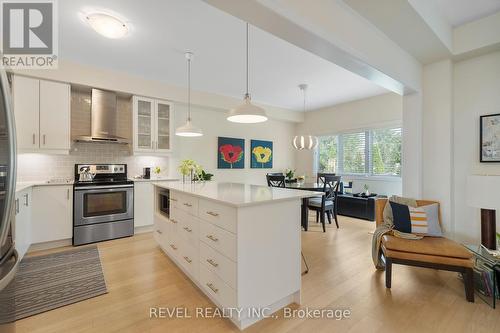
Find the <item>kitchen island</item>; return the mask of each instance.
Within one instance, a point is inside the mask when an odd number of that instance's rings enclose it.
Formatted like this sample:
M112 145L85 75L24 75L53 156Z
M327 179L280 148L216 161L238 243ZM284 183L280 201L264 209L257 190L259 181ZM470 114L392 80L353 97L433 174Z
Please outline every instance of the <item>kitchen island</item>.
M163 250L182 270L239 328L243 329L268 316L277 310L294 302L300 304L301 276L301 198L322 195L321 193L236 183L205 182L201 183L155 182L155 239Z

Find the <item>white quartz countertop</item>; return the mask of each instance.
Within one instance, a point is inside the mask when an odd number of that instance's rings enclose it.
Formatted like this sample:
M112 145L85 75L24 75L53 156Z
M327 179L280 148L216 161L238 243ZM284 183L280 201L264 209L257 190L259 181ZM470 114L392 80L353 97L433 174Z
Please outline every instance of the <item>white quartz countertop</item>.
M74 181L72 180L59 179L55 180L48 180L30 181L26 181L16 182L16 192L18 192L30 187L35 186L48 186L69 185L73 185Z
M195 196L221 202L222 203L237 207L251 206L269 202L291 200L324 195L322 192L318 192L290 189L272 187L240 183L215 182L211 181L209 182L187 183L177 181L175 182L154 182L153 185L163 188L183 192Z
M129 178L129 180L131 180L135 182L151 182L168 181L179 181L179 178L169 177L163 177L147 179L141 178L137 178L133 177L135 178Z

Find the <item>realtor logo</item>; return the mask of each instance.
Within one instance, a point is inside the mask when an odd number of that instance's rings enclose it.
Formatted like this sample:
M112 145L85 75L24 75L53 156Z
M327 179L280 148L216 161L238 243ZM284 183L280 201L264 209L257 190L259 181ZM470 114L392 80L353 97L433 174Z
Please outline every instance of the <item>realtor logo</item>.
M2 30L1 34L2 38L2 65L13 68L34 68L38 69L45 68L57 68L57 19L56 4L55 0L33 1L28 2L9 0L1 0L1 6Z

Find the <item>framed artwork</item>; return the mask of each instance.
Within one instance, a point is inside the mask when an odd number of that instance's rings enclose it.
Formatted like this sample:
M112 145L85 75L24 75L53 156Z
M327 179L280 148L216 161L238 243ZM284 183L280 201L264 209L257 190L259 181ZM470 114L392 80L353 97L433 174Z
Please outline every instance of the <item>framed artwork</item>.
M245 140L243 139L236 138L218 137L217 153L218 155L218 169L244 169L244 154Z
M255 140L251 140L251 168L273 168L273 142L271 141Z
M493 114L489 115L485 115L480 117L480 162L500 162L500 114Z

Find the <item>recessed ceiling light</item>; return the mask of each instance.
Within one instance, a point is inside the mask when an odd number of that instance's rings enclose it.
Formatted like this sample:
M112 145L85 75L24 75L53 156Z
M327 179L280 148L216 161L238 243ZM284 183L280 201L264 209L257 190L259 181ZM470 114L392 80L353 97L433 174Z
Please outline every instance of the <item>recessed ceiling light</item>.
M108 14L100 13L91 13L86 16L86 20L93 29L100 34L108 38L116 39L121 38L128 34L129 30L128 26L124 22L117 18Z

